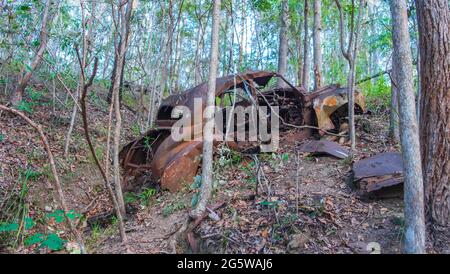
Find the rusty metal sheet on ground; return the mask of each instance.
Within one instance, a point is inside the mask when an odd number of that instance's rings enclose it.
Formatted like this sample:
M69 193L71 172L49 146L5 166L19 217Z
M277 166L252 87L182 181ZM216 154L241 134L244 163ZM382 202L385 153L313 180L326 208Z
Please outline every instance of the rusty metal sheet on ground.
M403 173L403 164L402 157L401 153L395 152L386 152L361 160L353 165L354 180L358 180L364 178L377 176L381 176L393 174L399 174Z
M324 140L322 141L311 141L302 145L300 148L301 153L302 152L317 153L324 154L328 154L341 159L345 159L346 158L350 155L348 150L345 148L334 142Z

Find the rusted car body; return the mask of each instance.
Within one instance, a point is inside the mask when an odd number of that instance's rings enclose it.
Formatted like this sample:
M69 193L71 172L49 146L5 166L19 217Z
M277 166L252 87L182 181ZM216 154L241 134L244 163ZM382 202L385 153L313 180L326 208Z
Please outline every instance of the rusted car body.
M163 100L156 117L155 127L123 147L120 153L121 164L125 171L125 179L131 176L137 176L141 173L151 173L151 178L160 183L162 188L168 189L173 192L191 183L198 170L201 163L202 146L203 142L197 137L195 132L201 132L204 125L203 119L194 119L197 111L203 113L205 105L195 109L194 102L197 98L206 103L207 91L208 87L207 83L203 83L180 94L172 95ZM302 129L302 138L308 138L315 134L323 134L328 131L338 132L341 122L347 115L347 97L345 88L341 88L337 85L328 86L308 94L302 87L295 87L275 72L262 71L244 73L217 78L216 87L216 104L222 111L230 108L230 102L234 102L233 106L248 106L254 104L260 106L279 107L280 131L284 131L296 126L311 126ZM178 106L185 106L192 111L190 124L192 139L185 141L177 141L170 137L172 127L180 118L174 118L173 111ZM259 143L232 141L226 141L227 145L232 149L241 150L251 147L257 147ZM362 113L365 109L364 98L360 92L355 93L355 112ZM267 88L272 79L277 77L282 79L286 84L281 88ZM128 188L127 179L125 181L124 189Z

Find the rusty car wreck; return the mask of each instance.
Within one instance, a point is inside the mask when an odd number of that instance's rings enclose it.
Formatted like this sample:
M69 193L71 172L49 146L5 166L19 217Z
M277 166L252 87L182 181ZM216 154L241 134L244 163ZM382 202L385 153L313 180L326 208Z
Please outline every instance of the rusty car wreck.
M274 72L264 71L257 71L244 73L217 78L216 87L216 106L223 110L239 105L244 106L255 104L259 106L278 107L279 111L280 125L279 130L282 132L296 127L301 130L298 141L315 136L321 136L328 132L340 133L348 113L347 89L334 85L327 86L313 92L309 93L301 87L294 86L281 76ZM205 104L199 110L194 110L194 100L201 99L205 102L208 86L206 82L179 94L172 95L163 100L158 110L154 127L122 148L119 156L125 173L124 189L129 187L127 178L136 177L142 174L150 174L151 180L160 183L160 186L173 192L191 183L197 173L201 163L202 146L203 142L195 137L191 140L183 141L177 141L171 138L171 128L177 122L178 118L173 118L173 110L178 106L184 106L193 111L204 111ZM232 149L240 151L260 146L261 142L252 143L227 140L226 144ZM355 95L355 113L362 114L365 110L365 104L363 94L357 91ZM204 124L203 118L198 121L192 118L189 126L193 129L198 128L203 128ZM281 87L269 87L273 78L279 78L286 84Z

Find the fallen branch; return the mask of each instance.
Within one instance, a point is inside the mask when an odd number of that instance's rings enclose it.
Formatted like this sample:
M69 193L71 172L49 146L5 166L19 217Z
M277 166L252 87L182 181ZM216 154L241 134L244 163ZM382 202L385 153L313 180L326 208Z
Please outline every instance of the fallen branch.
M60 203L61 208L63 209L65 218L69 225L71 231L77 239L80 249L81 253L85 253L84 244L81 235L75 227L74 223L69 219L67 215L68 209L66 201L61 185L57 171L55 161L47 138L42 129L42 126L34 122L23 113L19 111L5 106L0 104L0 109L20 117L25 121L39 133L41 140L46 151L48 155L48 157L58 196Z

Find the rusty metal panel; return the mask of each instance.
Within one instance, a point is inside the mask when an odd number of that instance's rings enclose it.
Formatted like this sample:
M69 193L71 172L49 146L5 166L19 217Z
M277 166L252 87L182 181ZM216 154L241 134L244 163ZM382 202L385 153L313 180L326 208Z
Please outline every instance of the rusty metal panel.
M348 150L345 148L334 142L324 140L322 141L311 141L306 143L302 145L299 149L300 152L305 152L321 154L328 154L341 159L345 159L346 158L350 155Z
M317 119L318 127L323 130L328 131L333 130L338 130L332 120L331 115L339 109L343 107L348 107L348 99L347 88L342 88L338 85L331 85L322 88L314 92L306 97L306 100L312 103ZM365 110L365 99L363 94L359 91L355 91L355 109L360 109L364 114Z
M356 180L368 177L381 176L392 174L403 174L403 164L402 157L401 153L395 152L386 152L361 160L353 165L353 171L355 180Z
M403 167L402 154L395 152L386 152L388 153L383 153L361 160L353 165L353 180L358 190L358 195L363 196L392 197L392 194L402 190L401 186L404 181L403 172Z

